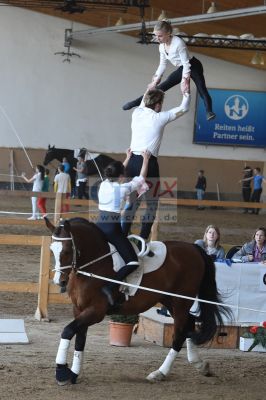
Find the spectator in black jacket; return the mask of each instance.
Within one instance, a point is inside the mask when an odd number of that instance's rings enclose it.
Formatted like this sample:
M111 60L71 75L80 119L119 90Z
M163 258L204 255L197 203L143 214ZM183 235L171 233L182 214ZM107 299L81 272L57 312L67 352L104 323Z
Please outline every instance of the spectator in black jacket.
M203 200L204 198L205 193L207 184L206 177L204 176L204 172L203 170L199 170L198 174L198 178L195 186L197 198L199 200ZM201 210L205 208L199 205L197 210Z

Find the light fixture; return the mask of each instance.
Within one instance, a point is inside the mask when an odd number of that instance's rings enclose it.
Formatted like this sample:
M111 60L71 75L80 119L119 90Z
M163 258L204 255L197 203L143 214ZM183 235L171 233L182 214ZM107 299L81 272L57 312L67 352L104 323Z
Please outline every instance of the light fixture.
M260 52L256 52L252 58L251 60L251 64L256 65L264 65L264 59L261 53Z
M121 16L117 21L115 25L118 26L124 25L125 23L125 22Z
M162 10L161 13L158 18L158 21L161 21L167 19L167 16L165 10Z
M207 13L214 13L218 11L216 6L215 2L211 2L211 5L207 11Z

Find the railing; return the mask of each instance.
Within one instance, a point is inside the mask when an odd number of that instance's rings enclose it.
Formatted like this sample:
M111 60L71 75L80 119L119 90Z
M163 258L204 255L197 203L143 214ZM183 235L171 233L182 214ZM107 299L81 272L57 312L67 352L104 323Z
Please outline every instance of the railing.
M56 225L61 217L69 217L71 214L61 212L63 204L84 206L88 209L84 212L74 212L75 216L81 216L93 218L96 218L98 212L98 208L96 202L92 200L66 199L63 194L59 193L43 192L41 193L25 191L18 191L0 190L0 196L25 197L29 198L33 196L38 197L44 197L50 199L54 199L53 216L53 220ZM208 207L248 209L266 209L266 203L259 203L235 201L201 200L192 199L160 198L160 205L197 207L199 206ZM20 218L12 218L6 217L4 218L0 218L0 224L8 224L12 225L14 224L23 225L42 224L42 221L30 221ZM142 204L140 208L145 208Z

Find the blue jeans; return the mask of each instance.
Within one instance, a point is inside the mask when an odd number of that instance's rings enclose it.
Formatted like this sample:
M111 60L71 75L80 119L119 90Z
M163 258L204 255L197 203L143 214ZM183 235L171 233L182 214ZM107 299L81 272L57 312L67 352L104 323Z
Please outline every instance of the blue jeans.
M203 189L197 189L197 199L199 200L203 200L205 192Z

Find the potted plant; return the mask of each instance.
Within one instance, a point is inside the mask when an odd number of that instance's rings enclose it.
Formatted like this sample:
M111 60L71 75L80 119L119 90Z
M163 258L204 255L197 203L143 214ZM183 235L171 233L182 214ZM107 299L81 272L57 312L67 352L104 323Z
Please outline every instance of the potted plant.
M240 350L245 351L257 351L266 352L266 321L265 321L260 324L260 326L250 326L249 331L244 333L240 339Z
M132 334L134 326L138 323L139 318L138 315L128 315L114 314L110 316L109 328L110 338L110 344L116 346L121 346L126 347L130 346Z

